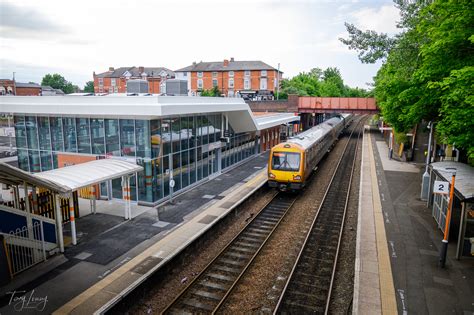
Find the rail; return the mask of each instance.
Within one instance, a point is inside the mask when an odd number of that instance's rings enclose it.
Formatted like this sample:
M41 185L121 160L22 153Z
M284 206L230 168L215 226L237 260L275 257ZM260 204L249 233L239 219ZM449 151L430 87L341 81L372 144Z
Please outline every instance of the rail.
M282 313L312 313L327 314L331 296L341 240L348 203L356 158L356 150L361 131L359 122L353 130L347 143L326 191L322 202L312 223L308 233L276 306L273 314ZM356 141L353 141L355 129L359 129ZM344 179L350 171L350 181ZM340 198L341 194L345 194L345 198Z
M280 194L275 195L242 230L206 267L165 309L162 313L215 313L220 307L245 272L252 263L283 218L294 203L297 197L294 195Z

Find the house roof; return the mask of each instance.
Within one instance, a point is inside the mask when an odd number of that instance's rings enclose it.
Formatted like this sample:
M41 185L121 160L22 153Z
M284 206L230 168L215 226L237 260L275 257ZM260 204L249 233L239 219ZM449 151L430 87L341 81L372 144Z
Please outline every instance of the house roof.
M207 71L226 71L249 70L278 70L273 67L261 61L229 61L228 66L224 67L224 61L220 61L218 62L200 62L177 70L174 72Z
M121 67L119 68L113 70L115 71L109 71L102 73L96 75L96 77L103 78L119 78L125 75L123 74L128 71L132 77L141 77L141 73L139 71L139 67ZM144 73L149 77L157 77L164 71L170 76L174 77L175 73L171 70L163 67L144 67Z
M40 88L42 87L38 84L34 83L26 83L16 82L16 84L15 84L17 88Z
M474 199L474 168L466 164L458 162L450 161L443 161L439 162L431 163L430 166L441 178L442 180L451 182L452 174L451 170L456 170L455 187L455 192L461 201Z

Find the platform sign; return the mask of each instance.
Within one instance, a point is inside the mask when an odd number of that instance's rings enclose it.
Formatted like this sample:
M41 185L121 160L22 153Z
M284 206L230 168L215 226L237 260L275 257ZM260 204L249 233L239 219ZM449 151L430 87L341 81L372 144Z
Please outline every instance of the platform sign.
M449 194L449 182L445 181L436 181L434 182L433 193L442 194Z
M175 182L172 178L169 182L169 186L172 188L174 188L175 184Z

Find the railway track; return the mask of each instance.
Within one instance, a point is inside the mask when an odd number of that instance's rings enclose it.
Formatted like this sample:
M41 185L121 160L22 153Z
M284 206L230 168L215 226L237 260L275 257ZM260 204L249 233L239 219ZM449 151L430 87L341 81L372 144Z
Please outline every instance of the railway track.
M206 267L175 299L163 312L164 314L203 313L213 313L217 311L236 284L258 254L295 201L298 196L279 193L273 198L217 256Z
M309 313L327 314L329 305L340 244L349 197L353 171L356 159L356 152L358 140L361 132L359 124L354 129L345 148L344 153L338 163L337 169L332 178L323 200L312 223L311 227L277 304L274 313L304 314Z

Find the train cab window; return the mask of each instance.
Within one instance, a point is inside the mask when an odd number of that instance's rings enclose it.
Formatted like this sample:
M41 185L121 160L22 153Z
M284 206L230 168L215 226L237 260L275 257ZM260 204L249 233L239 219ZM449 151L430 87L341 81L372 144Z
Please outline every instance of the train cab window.
M298 171L300 167L300 153L280 152L274 152L272 158L272 170L293 171Z

